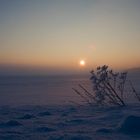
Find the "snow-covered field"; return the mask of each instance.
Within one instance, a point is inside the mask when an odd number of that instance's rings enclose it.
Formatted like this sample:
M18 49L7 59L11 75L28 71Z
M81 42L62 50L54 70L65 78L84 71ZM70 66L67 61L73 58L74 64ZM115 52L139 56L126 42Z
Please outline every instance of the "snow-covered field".
M14 107L4 106L0 108L0 139L3 140L24 140L22 139L33 140L136 140L140 140L140 118L137 118L137 122L135 122L135 116L140 116L140 106L129 106L125 108L120 108L116 107L104 108L84 106L78 107L80 106L30 106ZM130 118L129 122L125 124L126 118Z
M81 106L70 103L69 101L75 101L80 104L80 99L70 88L75 87L79 83L86 85L84 86L89 86L88 78L84 77L78 78L68 77L70 78L59 78L54 77L49 79L45 77L1 77L0 84L0 140L136 140L140 140L140 103L130 103L125 107L122 108L118 107L99 107L95 105L91 106L85 105L81 105ZM135 87L139 90L139 79L134 78L135 83Z

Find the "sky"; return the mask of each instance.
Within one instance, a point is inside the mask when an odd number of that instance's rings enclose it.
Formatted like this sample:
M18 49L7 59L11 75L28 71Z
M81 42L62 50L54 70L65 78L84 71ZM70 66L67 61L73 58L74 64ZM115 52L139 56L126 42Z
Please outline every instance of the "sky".
M140 15L140 0L0 0L0 74L11 73L35 73L37 72L50 74L67 73L80 73L88 71L97 66L105 64L116 69L125 69L140 66ZM86 61L84 66L79 65L80 60Z

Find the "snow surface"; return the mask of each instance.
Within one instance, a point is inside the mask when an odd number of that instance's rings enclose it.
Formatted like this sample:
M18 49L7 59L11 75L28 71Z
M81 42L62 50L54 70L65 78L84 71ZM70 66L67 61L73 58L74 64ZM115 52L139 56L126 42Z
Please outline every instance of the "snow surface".
M140 105L131 105L123 108L119 107L102 107L83 105L85 106L78 106L72 105L66 106L21 106L17 107L3 106L0 107L0 140L58 140L132 140L136 140L140 139ZM131 133L133 126L138 128ZM138 126L137 124L138 121Z
M87 104L81 106L70 103L69 101L74 101L79 104L81 101L80 97L73 92L71 88L78 88L77 86L79 83L85 86L91 91L91 86L88 77L32 77L28 77L0 77L0 140L140 140L140 103L134 104L132 96L132 94L128 92L130 90L128 86L126 89L126 93L125 98L133 102L133 103L128 103L126 107L100 107L95 105L91 106L85 105ZM140 79L139 75L131 77L131 79L135 86L136 90L140 91Z

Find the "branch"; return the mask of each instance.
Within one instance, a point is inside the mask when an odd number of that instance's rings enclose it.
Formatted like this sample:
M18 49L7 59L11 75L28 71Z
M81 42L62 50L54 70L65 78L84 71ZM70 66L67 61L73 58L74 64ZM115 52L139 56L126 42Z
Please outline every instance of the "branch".
M95 97L89 92L80 84L79 83L79 87L83 90L84 90L86 95L91 99L91 98L95 101L96 101Z
M131 81L129 81L130 85L132 89L133 93L135 93L136 98L137 96L138 101L140 101L140 96L135 89Z
M82 98L90 105L91 105L90 101L77 90L73 88L72 89Z
M115 95L122 104L124 107L125 105L124 101L119 97L119 96L110 84L111 83L107 83L107 84L114 93Z

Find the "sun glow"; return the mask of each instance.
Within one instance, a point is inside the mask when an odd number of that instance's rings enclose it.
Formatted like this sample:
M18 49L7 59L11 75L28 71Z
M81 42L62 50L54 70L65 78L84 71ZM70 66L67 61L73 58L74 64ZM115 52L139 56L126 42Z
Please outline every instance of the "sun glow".
M84 60L80 60L80 66L85 66L85 61Z

